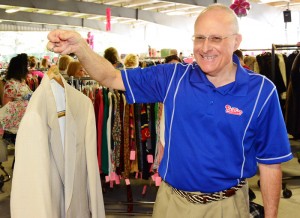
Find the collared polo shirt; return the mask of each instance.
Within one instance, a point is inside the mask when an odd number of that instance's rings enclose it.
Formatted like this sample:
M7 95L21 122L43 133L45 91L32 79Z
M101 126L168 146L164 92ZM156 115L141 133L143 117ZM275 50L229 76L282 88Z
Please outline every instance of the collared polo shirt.
M245 69L240 64L238 58L234 55L233 60L237 65L237 69L235 81L224 86L216 88L207 78L205 74L196 63L187 65L181 64L167 64L141 69L121 70L122 77L126 90L126 96L128 103L142 103L163 102L165 113L165 148L163 158L159 167L159 174L165 181L174 187L187 191L198 191L208 193L220 191L236 185L242 179L254 176L257 171L257 163L274 164L289 161L292 157L286 129L274 84L264 76Z

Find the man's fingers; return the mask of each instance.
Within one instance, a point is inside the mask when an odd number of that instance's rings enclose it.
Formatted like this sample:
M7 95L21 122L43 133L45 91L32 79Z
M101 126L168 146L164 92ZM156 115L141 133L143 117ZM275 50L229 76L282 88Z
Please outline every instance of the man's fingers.
M53 52L55 47L55 44L51 42L48 42L46 47L49 51Z
M48 34L48 39L49 41L47 45L47 49L52 52L63 54L69 54L74 52L73 50L74 46L71 45L76 44L77 44L80 39L81 39L80 34L72 31L54 30Z

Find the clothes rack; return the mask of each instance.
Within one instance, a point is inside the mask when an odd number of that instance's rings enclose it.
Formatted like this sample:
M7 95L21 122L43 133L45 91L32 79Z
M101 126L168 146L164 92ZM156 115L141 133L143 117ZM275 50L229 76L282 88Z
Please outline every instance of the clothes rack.
M275 51L278 50L294 50L299 48L300 46L300 44L272 44L271 48L257 49L239 49L242 51L271 51L272 63L271 67L272 65L271 71L274 76L275 70L275 55L276 55Z
M269 51L272 49L270 48L267 48L263 49L239 49L242 51Z
M278 50L294 50L299 48L300 46L300 45L294 44L272 44L271 54L272 60L272 69L271 69L273 76L275 72L275 55L276 55L275 51Z
M272 75L275 75L276 64L275 61L276 55L276 51L281 50L298 50L300 46L300 44L272 44L271 51L271 69ZM297 179L297 181L300 177L300 176L292 176L288 177L282 178L282 183L283 197L286 198L290 198L292 195L292 191L288 189L286 184L284 181L290 180L293 179ZM300 163L300 155L297 153L298 162ZM260 181L258 181L258 185L260 186ZM265 50L271 50L269 49L262 49Z
M271 48L257 49L239 49L242 51L270 51L271 53L271 68L270 75L269 79L276 83L276 63L276 51L281 50L294 50L299 48L300 47L300 43L299 45L295 44L273 44L275 43L271 44ZM287 82L289 78L288 79L288 74L287 77ZM282 98L281 100L283 100ZM276 85L277 87L277 84Z
M101 174L101 179L102 181L105 199L104 203L106 206L105 211L106 209L106 214L131 215L131 216L138 215L151 216L154 202L153 201L153 193L156 193L156 187L149 185L147 188L147 200L145 199L146 191L144 192L143 186L148 186L146 179L141 185L140 181L131 181L131 184L125 186L123 183L118 185L121 186L116 186L117 188L113 190L113 187L110 182L104 181L104 174ZM86 83L90 84L99 84L95 80L90 77L83 77L79 78L73 77L68 77L67 80L69 84L75 88L78 88L78 84ZM120 191L125 194L124 196L128 200L120 200L120 197L113 197ZM133 199L133 193L140 195L136 200ZM140 188L143 188L143 191L141 195L140 194ZM80 87L79 91L84 91ZM145 200L137 200L140 198ZM121 187L122 189L118 188ZM98 86L101 87L101 85Z
M276 59L275 58L275 51L278 50L298 50L300 46L300 44L272 44L272 60ZM299 180L300 178L300 176L289 176L287 177L283 177L282 180L282 184L283 194L284 198L290 198L292 195L292 191L286 188L287 185L286 185L285 181L292 180ZM298 152L296 152L296 157L299 163L300 163L300 153ZM272 61L272 70L276 69L275 68L275 63L274 65Z
M275 75L276 67L276 51L281 50L298 50L300 46L300 44L272 44L271 47L271 49L267 48L268 49L241 49L241 51L271 51L271 71L272 75ZM287 183L286 185L285 181L295 179L300 179L300 176L288 176L290 177L286 177L282 178L282 189L283 197L286 198L290 198L292 195L292 191L287 188ZM297 153L297 157L299 164L300 162L300 153ZM260 186L260 180L258 180L258 186Z

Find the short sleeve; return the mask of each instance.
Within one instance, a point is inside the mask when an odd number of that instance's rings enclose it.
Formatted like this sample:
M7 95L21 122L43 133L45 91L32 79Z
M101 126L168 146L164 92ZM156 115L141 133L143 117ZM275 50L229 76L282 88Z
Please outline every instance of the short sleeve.
M124 84L126 92L125 91L126 100L130 103L145 103L162 102L166 95L167 89L172 77L176 70L176 64L163 64L144 68L139 68L124 70L121 71L122 77Z
M5 83L4 90L4 97L13 98L15 98L17 94L17 91L15 82L11 80L9 80Z
M259 115L258 122L258 129L256 141L257 161L264 164L274 164L284 162L289 160L293 157L292 155L285 124L279 102L277 92L273 91L272 95L270 97L267 101L264 107Z

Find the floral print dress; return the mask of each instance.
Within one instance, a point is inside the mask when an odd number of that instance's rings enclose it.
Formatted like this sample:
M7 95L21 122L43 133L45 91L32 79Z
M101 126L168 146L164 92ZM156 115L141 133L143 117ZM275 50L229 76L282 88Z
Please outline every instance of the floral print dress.
M26 110L27 105L30 98L32 94L32 90L29 87L25 82L26 81L21 82L17 80L13 79L9 79L11 80L6 81L4 88L4 94L3 92L4 97L13 98L13 101L9 102L0 109L0 123L3 129L9 131L16 134L21 120Z

